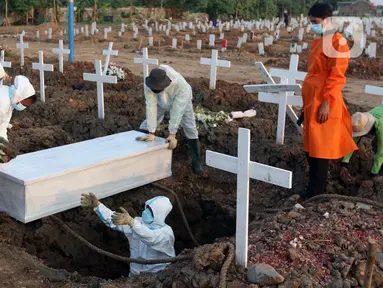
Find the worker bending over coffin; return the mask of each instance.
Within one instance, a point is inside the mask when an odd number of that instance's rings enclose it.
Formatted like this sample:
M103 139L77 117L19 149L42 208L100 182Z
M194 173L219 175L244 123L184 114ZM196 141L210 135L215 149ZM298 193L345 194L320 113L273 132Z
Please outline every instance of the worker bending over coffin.
M342 89L346 82L345 73L348 67L349 57L349 48L346 41L333 28L331 22L332 11L329 5L322 3L315 3L309 11L311 30L319 37L313 40L311 51L308 62L308 72L302 87L304 125L303 129L304 139L304 150L310 167L308 188L300 194L304 198L309 198L324 193L327 183L329 161L333 159L339 159L358 148L352 138L352 128L350 115L345 105L342 95ZM335 53L329 55L328 51L338 51L347 57L339 57L339 54Z
M8 141L7 130L10 126L11 118L14 110L19 111L23 111L27 107L31 106L36 100L35 91L28 78L24 76L17 76L14 81L14 85L10 86L6 86L4 85L0 86L0 163L6 163L10 161L16 155L9 155L11 154L8 148Z
M182 125L188 144L192 159L192 169L195 174L201 174L203 170L200 160L200 147L192 101L192 89L180 73L176 72L172 67L163 64L159 68L153 69L145 81L146 115L146 120L141 124L140 129L150 132L147 136L137 138L137 141L154 141L157 127L163 120L166 112L170 112L169 129L169 135L167 139L169 143L169 149L175 149L177 145L176 135L180 124Z
M368 112L363 113L359 112L355 113L352 117L352 126L354 141L358 144L360 140L363 136L370 135L374 135L376 142L374 162L371 172L371 176L375 176L379 175L383 162L383 105L379 105L381 106L376 107ZM350 185L352 180L352 179L348 171L348 164L353 154L353 151L343 158L340 173L340 177L343 183Z
M103 223L109 227L122 233L128 238L130 246L130 258L140 258L146 260L167 259L165 258L175 257L174 243L175 239L172 228L165 223L166 218L172 209L172 205L169 199L165 196L161 196L148 200L145 204L145 208L141 217L132 218L124 208L120 208L122 213L118 213L111 210L101 203L93 193L88 194L82 194L81 203L83 207L92 207ZM164 269L169 264L160 264L146 265L130 263L130 277L136 276L143 272L150 272L155 273Z

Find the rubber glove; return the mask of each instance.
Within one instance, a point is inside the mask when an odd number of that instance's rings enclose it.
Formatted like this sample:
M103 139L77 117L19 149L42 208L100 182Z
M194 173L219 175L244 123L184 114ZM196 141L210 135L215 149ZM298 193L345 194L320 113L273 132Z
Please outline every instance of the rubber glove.
M81 201L81 206L84 207L94 208L98 207L101 203L99 202L97 198L93 193L89 193L89 195L85 194L82 194Z
M0 163L4 164L7 163L13 159L16 158L16 153L12 148L8 141L1 137L0 138Z
M178 142L176 138L175 139L176 135L174 134L170 134L166 140L169 145L168 149L171 150L175 149L177 146L177 144Z
M112 222L113 224L118 225L128 225L132 227L134 224L134 217L133 219L130 215L124 208L120 207L120 209L122 213L118 213L116 212L111 216Z
M352 177L349 172L347 168L348 167L342 166L340 169L340 179L343 184L347 187L353 184L353 180Z
M155 137L155 134L147 134L149 135L137 137L136 140L136 141L145 142L150 142L154 141Z

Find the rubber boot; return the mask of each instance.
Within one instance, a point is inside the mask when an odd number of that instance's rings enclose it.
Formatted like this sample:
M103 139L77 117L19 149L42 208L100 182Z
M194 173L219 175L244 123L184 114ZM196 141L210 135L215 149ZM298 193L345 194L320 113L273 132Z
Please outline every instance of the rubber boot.
M203 172L203 168L200 161L201 156L199 139L187 139L189 150L191 154L192 158L192 169L193 173L198 175L202 173Z

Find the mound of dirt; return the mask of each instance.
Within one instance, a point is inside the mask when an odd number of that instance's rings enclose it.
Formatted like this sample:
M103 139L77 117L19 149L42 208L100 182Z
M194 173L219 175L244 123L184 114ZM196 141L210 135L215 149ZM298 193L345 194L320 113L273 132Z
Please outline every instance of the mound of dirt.
M9 132L9 139L21 153L26 153L100 137L137 128L145 116L145 102L143 92L142 77L136 77L128 71L126 79L116 85L105 85L105 120L97 120L97 105L95 85L86 83L83 90L73 90L71 85L80 83L84 72L93 72L93 63L77 63L65 66L66 73L52 72L46 79L46 103L38 103L22 112L15 112L12 121L13 128ZM278 106L259 102L255 94L246 94L241 85L218 81L216 91L208 90L208 79L188 79L193 88L194 104L215 112L222 110L226 112L242 111L255 107L258 116L220 124L215 128L201 128L199 132L202 148L203 164L205 151L210 150L236 156L238 147L237 140L239 126L251 129L251 160L292 171L294 176L292 191L252 180L250 187L250 220L258 219L258 213L261 209L281 206L287 198L303 189L307 172L307 165L302 149L302 141L291 121L287 120L285 145L279 147L275 142ZM209 178L201 179L191 174L190 159L182 131L178 133L179 145L173 155L173 177L161 182L180 196L185 213L194 235L202 243L211 243L218 238L232 236L235 232L236 176L206 167ZM59 228L48 217L24 226L2 215L0 219L0 241L26 251L42 260L49 267L66 270L72 273L77 271L84 276L95 276L106 279L129 275L129 266L107 259L89 250ZM128 240L122 235L105 227L93 212L86 209L76 208L60 214L61 219L89 241L101 248L120 255L129 256ZM328 193L356 194L383 202L383 186L376 178L373 183L368 174L373 158L371 139L365 139L365 148L353 157L349 170L358 179L352 187L344 187L338 180L338 166L336 162L331 165ZM140 214L147 199L166 193L148 185L102 200L111 210L123 206L135 216ZM178 287L194 285L198 287L214 287L219 273L210 264L202 271L196 271L192 263L179 263L168 268L189 267L174 280L180 283ZM179 211L176 206L168 217L168 224L175 230L177 252L194 247L179 216ZM136 283L140 283L145 287L172 287L167 284L162 286L150 286L158 281L168 283L171 275L178 275L177 270L158 275L164 279L138 279ZM33 84L38 88L39 78L35 71L14 66L11 74L21 73L29 76ZM107 282L104 287L127 287L126 278ZM231 274L232 285L243 285L241 277ZM306 220L319 217L312 210ZM365 109L348 104L350 111ZM168 132L161 130L158 136L166 136ZM25 67L30 67L31 60L27 59ZM175 199L169 196L174 204ZM269 249L274 246L264 246Z

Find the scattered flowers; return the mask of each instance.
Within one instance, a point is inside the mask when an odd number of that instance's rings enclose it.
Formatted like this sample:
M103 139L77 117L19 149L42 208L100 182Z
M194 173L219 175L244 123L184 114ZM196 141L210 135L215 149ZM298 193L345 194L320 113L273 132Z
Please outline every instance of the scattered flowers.
M106 74L110 76L117 76L118 80L125 80L126 73L125 72L123 69L117 66L116 65L116 64L111 62L107 70Z
M218 127L216 126L219 124L228 121L229 117L226 113L222 111L218 112L213 112L205 110L201 107L197 106L195 110L195 114L197 122L201 122L205 129Z

